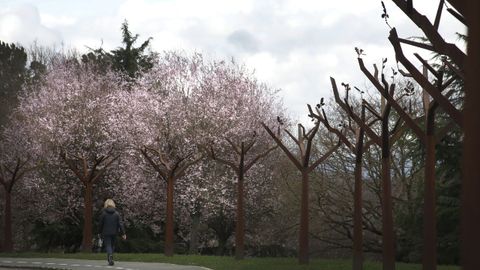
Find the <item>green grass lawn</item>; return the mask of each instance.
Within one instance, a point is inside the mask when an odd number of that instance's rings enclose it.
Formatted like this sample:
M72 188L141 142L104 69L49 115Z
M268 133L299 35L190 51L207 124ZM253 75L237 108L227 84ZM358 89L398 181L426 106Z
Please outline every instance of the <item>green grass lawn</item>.
M351 260L327 259L312 259L307 267L298 265L296 258L248 258L241 261L237 261L231 257L208 256L176 255L172 257L166 257L162 254L132 254L120 253L115 255L115 260L121 261L159 262L186 265L195 265L207 267L216 270L311 270L315 269L326 270L347 270L351 269ZM78 253L72 254L50 253L0 253L0 257L41 257L62 258L85 259L94 259L105 260L105 254L96 254ZM397 270L421 270L421 265L417 264L413 264L397 263ZM369 261L365 263L365 270L378 270L382 269L381 263ZM459 266L439 266L437 270L459 270Z

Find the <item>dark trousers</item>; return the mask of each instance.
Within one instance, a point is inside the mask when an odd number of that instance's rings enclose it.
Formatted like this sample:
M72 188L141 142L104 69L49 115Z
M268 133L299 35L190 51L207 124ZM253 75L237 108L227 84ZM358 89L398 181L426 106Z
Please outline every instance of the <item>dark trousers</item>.
M114 235L104 235L103 239L104 243L105 249L108 255L112 255L114 251L114 247L116 240L116 236Z

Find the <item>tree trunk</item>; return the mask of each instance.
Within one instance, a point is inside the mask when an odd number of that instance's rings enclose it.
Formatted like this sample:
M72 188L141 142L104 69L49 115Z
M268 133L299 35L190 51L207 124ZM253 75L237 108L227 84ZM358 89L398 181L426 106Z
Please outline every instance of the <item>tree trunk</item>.
M169 176L167 180L167 194L166 223L165 248L164 253L165 251L165 256L173 256L174 250L174 211L173 206L174 184L174 178L173 176Z
M384 121L382 125L382 173L381 177L382 187L382 221L383 239L382 243L383 253L383 270L395 270L395 250L393 216L393 211L391 189L390 160L389 134L388 127L388 121Z
M13 243L12 226L12 222L11 201L11 192L7 190L5 190L5 203L4 230L4 242L3 251L6 252L12 252L13 250Z
M354 235L353 266L353 270L363 270L363 250L362 209L362 169L363 147L364 131L363 129L359 129L357 138L356 147L355 177L354 200Z
M430 111L427 111L426 122L427 122L426 133L427 134L426 141L426 150L425 173L425 183L424 187L425 191L424 200L423 233L424 237L423 242L423 270L436 270L437 253L436 252L436 222L435 207L436 203L435 180L435 148L434 125L434 112Z
M464 270L473 270L480 269L480 263L478 251L478 246L480 242L480 173L478 161L478 156L480 152L480 91L478 81L480 77L480 1L464 1L467 8L466 15L466 19L469 24L468 35L467 61L465 87L465 104L464 111L465 119L463 149L462 189L461 206L461 263Z
M82 248L83 252L92 252L92 248L93 244L92 242L93 236L92 232L93 224L93 184L88 182L85 186L84 201L84 220L83 231Z
M244 146L242 142L242 149L240 157L240 164L238 170L237 196L236 222L235 241L235 259L240 260L244 258L244 246L245 226L245 222L244 199Z
M309 240L308 236L309 230L309 175L306 169L302 172L302 181L301 204L300 222L299 243L299 264L309 264Z

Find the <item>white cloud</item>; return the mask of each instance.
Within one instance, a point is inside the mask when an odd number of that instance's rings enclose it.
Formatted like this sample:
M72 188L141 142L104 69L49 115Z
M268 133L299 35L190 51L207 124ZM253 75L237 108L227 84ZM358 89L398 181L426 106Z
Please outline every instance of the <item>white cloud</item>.
M351 0L329 1L305 0L238 0L163 0L85 1L69 2L69 6L49 6L43 1L23 0L32 3L28 7L11 4L16 10L0 11L0 38L9 41L31 41L36 37L43 42L59 42L62 35L65 43L85 51L85 45L95 48L103 42L103 48L110 49L119 46L121 39L120 26L125 18L129 21L131 32L140 34L139 42L153 36L152 49L159 51L171 49L202 52L211 57L222 58L234 57L238 62L243 62L252 70L256 70L256 76L273 87L285 89L281 92L290 113L302 119L305 113L305 104L331 95L329 75L353 84L365 84L365 79L358 67L354 47L362 47L366 52L365 60L370 66L385 57L389 58L389 63L393 64L393 51L387 39L389 29L380 16L382 12L380 1L359 1ZM392 26L397 26L402 37L417 36L422 34L393 3L385 1L390 16L389 21ZM454 31L465 32L463 27L448 14L444 13L445 20L439 29L454 38ZM438 1L416 1L416 7L433 18ZM40 9L41 17L35 7Z
M39 45L57 45L62 42L62 38L59 32L52 29L46 26L41 23L40 16L37 8L33 5L23 4L10 9L0 10L0 41L19 43L25 46L27 46L36 40Z

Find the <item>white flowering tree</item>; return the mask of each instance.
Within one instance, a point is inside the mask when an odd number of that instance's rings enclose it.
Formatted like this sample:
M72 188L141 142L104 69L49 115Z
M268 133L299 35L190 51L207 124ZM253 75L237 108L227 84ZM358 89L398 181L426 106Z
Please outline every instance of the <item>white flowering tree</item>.
M142 77L130 91L116 96L115 102L122 112L121 117L117 120L123 123L131 145L140 152L145 160L158 174L159 178L165 181L167 192L165 235L165 253L168 257L173 255L174 239L174 191L177 180L185 175L187 169L196 164L203 158L198 149L199 138L196 129L195 112L193 108L194 104L191 99L192 92L198 90L197 65L201 59L196 56L190 58L182 56L176 53L166 53L158 58L153 68Z
M38 89L27 95L21 100L20 113L25 120L29 135L39 146L39 154L48 162L66 165L79 181L70 185L76 186L81 185L83 190L83 198L84 214L82 247L83 251L91 252L92 246L93 198L94 189L109 168L118 158L124 146L123 137L114 116L115 112L111 96L123 91L127 86L125 80L119 75L110 71L100 71L93 65L80 63L73 59L58 58L46 75Z

